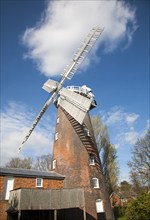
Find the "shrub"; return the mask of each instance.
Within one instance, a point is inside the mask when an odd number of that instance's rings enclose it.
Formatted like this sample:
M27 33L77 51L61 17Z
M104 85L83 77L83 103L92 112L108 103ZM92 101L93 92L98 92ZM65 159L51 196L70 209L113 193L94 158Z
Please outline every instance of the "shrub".
M125 207L117 206L113 208L114 215L116 219L119 217L123 217L125 214Z
M128 204L126 211L126 216L128 220L148 220L150 219L149 215L150 217L150 205L149 207L150 201L150 195L149 193L145 193L141 195L140 195L134 200L129 203Z

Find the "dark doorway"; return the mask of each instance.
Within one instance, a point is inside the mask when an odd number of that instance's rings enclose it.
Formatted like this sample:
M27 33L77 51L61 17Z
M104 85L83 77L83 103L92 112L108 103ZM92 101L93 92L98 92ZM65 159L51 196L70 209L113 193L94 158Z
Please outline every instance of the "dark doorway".
M20 220L44 220L46 219L50 220L54 220L54 211L52 210L22 210L21 213ZM8 213L8 220L18 220L18 212L16 213Z
M58 210L57 220L71 220L69 219L74 220L81 220L79 219L83 220L83 210L82 210L78 208L69 208L71 209L66 209Z
M97 213L98 219L99 220L106 220L105 212L101 212L103 213Z
M54 220L54 210L22 210L21 213L20 220ZM57 220L83 220L84 218L84 213L82 209L78 208L70 208L68 209L63 209L57 210ZM18 212L14 213L8 213L8 220L18 220ZM86 220L97 220L91 216L87 213L86 214ZM104 220L106 219L104 218L102 218L102 214L100 218L97 219Z

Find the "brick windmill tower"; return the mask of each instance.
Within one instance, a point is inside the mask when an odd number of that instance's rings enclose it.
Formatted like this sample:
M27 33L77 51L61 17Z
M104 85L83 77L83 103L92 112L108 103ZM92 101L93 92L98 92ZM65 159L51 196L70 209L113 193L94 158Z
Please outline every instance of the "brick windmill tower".
M60 95L56 103L57 111L56 125L54 143L53 150L53 154L52 169L61 174L65 175L65 181L64 188L77 188L81 187L84 188L85 203L86 219L112 219L112 214L107 210L111 210L108 200L108 196L102 172L101 164L96 146L94 135L91 122L90 117L88 112L95 107L96 107L96 103L94 99L90 89L85 86L77 87L71 86L64 90L62 95ZM67 99L72 98L72 104L64 103ZM80 109L76 107L80 105ZM86 113L85 109L89 109ZM80 99L79 103L76 102Z
M84 189L84 198L85 202L84 211L84 220L94 220L99 219L114 220L105 183L102 171L101 164L96 146L90 118L88 113L92 108L96 107L96 103L94 99L94 96L89 88L85 86L79 87L71 86L67 88L63 88L62 86L66 79L71 79L77 69L100 35L103 30L98 27L97 28L93 28L77 52L72 60L70 65L65 69L60 83L50 79L44 84L43 89L52 94L50 98L47 100L22 143L19 149L20 150L29 137L42 116L52 102L54 102L58 110L57 114L55 136L53 151L52 169L61 174L65 175L64 188L68 189L71 188L75 189L80 188ZM74 217L81 215L76 215L77 210L72 210L70 216L61 212L60 219L70 220L83 219L83 217Z

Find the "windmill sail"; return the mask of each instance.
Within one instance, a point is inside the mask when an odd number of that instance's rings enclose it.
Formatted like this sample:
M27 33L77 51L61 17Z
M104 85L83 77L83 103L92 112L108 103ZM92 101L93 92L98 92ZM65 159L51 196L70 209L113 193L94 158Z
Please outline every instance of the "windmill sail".
M42 88L49 93L50 93L56 90L58 85L58 82L57 82L53 80L50 79L46 81L46 84L45 82Z
M72 60L71 64L65 69L63 74L60 74L64 77L62 78L65 78L71 79L72 78L74 74L77 70L82 62L85 58L93 46L100 35L104 29L102 28L96 27L91 30L91 31L88 35L84 42L82 43L81 47L80 47Z
M31 134L34 129L45 112L51 103L54 101L62 87L66 79L71 79L74 74L77 70L84 59L102 32L104 30L96 26L96 28L93 28L90 33L87 37L78 51L75 55L70 64L63 72L61 81L57 83L58 82L53 81L51 84L52 80L49 81L49 84L47 81L47 85L43 86L44 89L50 93L53 92L53 93L49 99L46 102L39 113L30 129L24 139L19 148L19 152L22 148L23 144L27 141ZM47 86L48 85L50 86Z

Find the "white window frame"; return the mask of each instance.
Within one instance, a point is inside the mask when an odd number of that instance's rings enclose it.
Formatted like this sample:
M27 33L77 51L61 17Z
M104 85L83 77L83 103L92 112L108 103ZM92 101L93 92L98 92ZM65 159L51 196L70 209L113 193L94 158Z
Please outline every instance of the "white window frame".
M36 178L36 187L43 187L43 178ZM40 179L40 185L38 182Z
M83 124L83 128L85 136L86 136L90 137L90 132L88 128L84 125Z
M95 165L95 158L93 154L89 154L89 165Z
M57 116L57 122L56 120L57 124L58 124L60 120L59 116L58 118Z
M96 202L96 211L97 213L101 213L104 212L103 202L102 199L97 199Z
M97 178L92 178L92 180L93 188L98 189L99 187L99 179Z
M87 131L87 136L90 137L90 132L88 128L87 130L86 133Z
M58 140L58 132L56 132L55 135L55 140Z
M56 167L56 159L54 159L52 163L52 169L55 169Z

